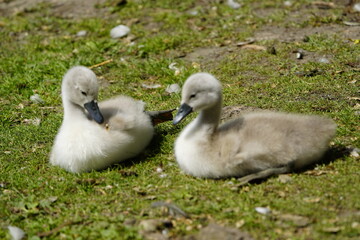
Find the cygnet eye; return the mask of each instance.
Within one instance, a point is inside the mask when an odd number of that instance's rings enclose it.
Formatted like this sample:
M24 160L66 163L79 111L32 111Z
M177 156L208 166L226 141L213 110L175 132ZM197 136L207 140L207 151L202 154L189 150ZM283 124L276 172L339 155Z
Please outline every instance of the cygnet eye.
M196 97L196 94L191 94L190 96L190 100L191 99Z
M87 93L85 91L81 91L81 94L85 96L87 96Z

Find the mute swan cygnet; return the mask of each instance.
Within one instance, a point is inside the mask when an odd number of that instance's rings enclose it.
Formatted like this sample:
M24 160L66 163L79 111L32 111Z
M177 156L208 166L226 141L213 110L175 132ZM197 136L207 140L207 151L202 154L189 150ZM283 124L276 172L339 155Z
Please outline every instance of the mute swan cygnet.
M189 124L183 130L175 142L175 156L180 168L186 173L198 177L210 178L241 177L239 181L245 183L252 180L292 171L316 162L325 152L331 139L335 134L336 126L333 120L317 116L281 113L268 111L248 113L239 118L224 123L219 126L222 103L222 92L220 83L213 75L206 73L197 73L188 78L183 87L181 105L172 123L177 124L190 113L199 111L198 117Z
M98 89L98 82L95 74L90 69L81 66L77 66L70 69L65 75L62 82L62 98L64 110L64 116L62 124L55 139L50 158L50 164L59 166L71 172L82 172L101 169L105 168L112 164L135 156L141 152L149 143L153 137L154 131L150 116L144 112L144 103L125 96L120 96L104 101L97 103Z

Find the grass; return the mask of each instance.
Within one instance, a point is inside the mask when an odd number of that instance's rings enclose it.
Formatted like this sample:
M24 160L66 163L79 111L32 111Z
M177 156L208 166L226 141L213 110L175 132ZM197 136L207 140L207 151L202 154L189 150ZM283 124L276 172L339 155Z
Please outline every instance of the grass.
M309 7L310 1L299 1L290 8L284 8L281 1L245 1L242 8L234 10L216 1L201 7L192 0L178 1L180 5L164 1L130 2L124 6L116 6L116 1L108 1L98 9L111 6L105 17L78 19L65 19L51 14L49 5L43 4L24 12L0 18L0 113L1 117L0 148L0 238L10 238L6 226L11 225L21 227L31 239L142 239L139 224L143 219L171 219L173 226L167 234L172 239L195 233L208 224L214 222L248 232L256 239L354 239L360 237L359 160L336 150L351 146L359 147L359 105L357 96L359 92L359 45L333 33L309 34L307 41L260 40L254 44L276 48L276 54L236 47L236 43L252 36L265 25L290 26L300 30L308 26L325 26L332 19L341 19L339 8L326 10L331 17L310 17L298 22L286 22L292 11L320 11ZM73 65L91 66L112 58L111 63L93 69L103 82L99 98L104 99L117 94L125 94L145 101L149 110L175 108L180 102L180 94L165 95L165 87L172 83L182 84L191 73L204 70L215 74L224 84L224 105L242 105L292 112L319 114L333 118L339 126L330 159L308 171L290 174L292 181L283 183L276 177L240 188L236 186L236 179L213 180L199 179L184 175L177 166L173 154L173 143L181 129L189 120L177 127L167 123L156 127L157 135L145 153L126 164L118 165L102 171L79 174L72 174L48 164L48 158L52 143L62 119L60 84L63 74ZM191 219L175 218L149 206L155 201L171 201L190 215ZM134 22L131 26L132 34L136 37L134 46L124 39L116 40L109 38L109 30L118 24ZM331 62L327 64L310 61L295 60L293 50L303 49L316 57L329 56ZM216 60L206 55L196 60L175 57L209 47L220 54ZM305 217L309 223L300 227L296 222L282 218L286 214ZM255 207L268 207L274 212L270 215L261 215L255 211ZM159 83L163 87L155 89L143 89L141 83ZM35 93L40 95L45 103L36 105L29 100ZM173 61L183 70L176 76L168 67ZM255 13L260 9L267 11L277 10L261 17ZM80 29L89 32L86 37L75 37ZM41 119L40 125L28 124L34 118ZM188 12L197 9L199 15L193 16ZM317 73L311 76L300 74L313 71ZM228 47L232 51L222 51ZM157 168L164 169L161 174ZM199 68L194 67L194 60Z

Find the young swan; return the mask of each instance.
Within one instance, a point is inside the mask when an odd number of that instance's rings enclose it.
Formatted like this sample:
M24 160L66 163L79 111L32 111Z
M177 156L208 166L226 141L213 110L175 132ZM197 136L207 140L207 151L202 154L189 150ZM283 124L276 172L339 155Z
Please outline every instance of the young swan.
M150 116L144 112L144 103L125 96L119 96L109 100L101 102L97 105L98 83L96 76L90 69L81 66L77 66L70 69L65 75L62 82L62 98L64 110L64 119L55 140L50 157L50 163L61 167L71 172L78 173L93 170L103 169L114 163L133 157L140 153L149 143L153 136L154 130L151 121Z
M255 179L262 178L295 170L316 162L326 152L330 140L335 134L336 126L332 120L317 116L301 115L272 112L256 112L246 114L239 118L227 122L219 126L222 103L221 84L215 77L207 73L197 73L188 78L183 87L181 105L179 110L173 121L174 125L178 123L189 114L194 111L199 111L199 115L189 124L185 128L175 142L175 155L180 168L186 173L198 177L210 178L241 177L240 182L245 183Z

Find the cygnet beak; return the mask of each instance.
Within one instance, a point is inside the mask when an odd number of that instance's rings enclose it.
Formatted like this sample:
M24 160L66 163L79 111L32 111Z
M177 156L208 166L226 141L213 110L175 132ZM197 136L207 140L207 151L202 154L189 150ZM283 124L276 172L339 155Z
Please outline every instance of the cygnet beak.
M193 111L192 107L191 107L187 104L185 103L181 105L176 115L173 120L173 124L175 125L177 124L189 114Z
M100 124L104 122L104 118L100 111L100 110L96 101L95 100L91 100L93 101L84 104L85 109L87 110L91 118L95 121Z

